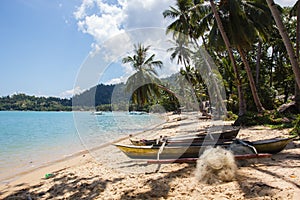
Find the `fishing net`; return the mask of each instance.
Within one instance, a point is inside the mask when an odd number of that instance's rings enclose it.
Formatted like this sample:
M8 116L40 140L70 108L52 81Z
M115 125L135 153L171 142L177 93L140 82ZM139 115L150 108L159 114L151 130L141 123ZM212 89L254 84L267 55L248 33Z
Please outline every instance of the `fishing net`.
M231 181L235 178L237 169L237 166L235 162L234 156L231 152L220 147L216 147L218 148L209 148L206 150L204 152L197 161L197 165L195 173L196 180L209 184L211 184L221 182L227 182Z

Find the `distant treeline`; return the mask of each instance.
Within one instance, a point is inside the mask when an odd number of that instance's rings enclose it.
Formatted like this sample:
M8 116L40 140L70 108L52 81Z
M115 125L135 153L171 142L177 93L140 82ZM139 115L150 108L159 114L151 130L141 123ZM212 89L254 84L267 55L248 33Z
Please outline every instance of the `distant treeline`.
M63 99L55 97L40 97L32 96L24 94L20 93L22 94L15 94L11 96L7 96L3 97L0 98L0 110L13 110L32 111L71 111L72 109L72 100L70 99Z
M0 97L0 111L18 110L23 111L61 111L84 110L99 110L104 111L119 110L123 111L134 110L138 110L149 111L150 107L154 105L150 104L148 104L141 107L130 102L130 97L126 93L124 84L109 85L99 84L69 99L65 98L51 97L38 97L30 95L23 94L23 93ZM164 98L160 99L160 104L167 110L172 110L176 109L176 105L174 103L170 102L168 96L164 94ZM153 102L155 105L158 102Z
M32 111L72 111L72 104L73 98L66 99L68 98L48 97L38 97L21 93L19 94L15 94L13 95L0 97L0 111L9 110ZM81 94L73 96L75 102L79 104L74 107L80 110L90 110L96 107L101 105L105 105L106 109L110 106L112 93L115 85L106 85L100 84L85 91Z

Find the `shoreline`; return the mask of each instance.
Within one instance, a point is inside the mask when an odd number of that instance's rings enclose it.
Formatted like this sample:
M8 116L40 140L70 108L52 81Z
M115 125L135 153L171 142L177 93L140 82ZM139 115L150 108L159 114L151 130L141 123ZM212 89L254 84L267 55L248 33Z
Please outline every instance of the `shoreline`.
M42 168L21 176L5 185L0 185L0 198L18 198L47 199L51 198L70 199L80 199L84 198L95 199L154 199L221 199L246 199L250 198L261 199L294 199L300 195L300 159L298 159L300 152L300 143L298 139L292 143L282 152L273 156L272 159L257 160L255 164L239 168L238 175L235 181L231 182L214 185L208 185L195 182L193 176L195 164L171 164L163 165L158 173L153 172L157 165L150 168L143 163L126 158L112 145L112 142L107 143L99 150L95 150L94 154L87 151L82 152L75 156ZM178 116L171 116L171 119L153 131L157 134L180 134L188 128L196 131L202 126L204 127L211 122L199 121L197 115L193 115L191 119L185 119L191 115L184 115ZM267 127L261 126L242 128L238 137L250 140L264 139L279 136L284 136L288 134L288 130L273 130ZM43 178L46 173L53 173L54 177L47 179ZM113 141L116 142L130 142L125 140L128 136ZM149 134L142 132L133 137L144 137L142 133ZM194 126L190 126L190 122L194 122ZM97 153L102 156L97 157ZM178 127L176 124L183 125Z
M70 160L78 158L83 155L87 154L91 154L91 152L100 150L113 144L113 143L117 143L121 141L123 141L129 138L130 136L128 135L126 136L122 136L112 141L104 143L98 146L94 147L90 149L87 149L85 145L81 141L80 144L81 144L83 149L70 155L65 156L62 158L56 159L48 162L42 163L39 165L30 169L27 169L23 171L8 176L4 176L0 181L0 186L6 185L9 184L17 179L18 177L26 175L35 172L35 171L50 167L57 164L66 162ZM130 135L134 136L138 136L143 134L149 131L165 124L166 122L165 120L165 122L149 127L146 130L132 134ZM46 111L49 112L57 112L55 111ZM37 111L32 111L35 112Z

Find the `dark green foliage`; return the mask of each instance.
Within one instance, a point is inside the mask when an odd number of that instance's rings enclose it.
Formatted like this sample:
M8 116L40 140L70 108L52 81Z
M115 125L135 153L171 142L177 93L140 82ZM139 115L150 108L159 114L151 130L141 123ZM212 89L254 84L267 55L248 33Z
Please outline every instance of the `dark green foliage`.
M74 106L83 107L93 107L105 104L110 104L111 102L112 94L116 85L108 85L100 84L98 85L93 87L85 91L78 95L75 95L72 100ZM120 95L121 98L124 95Z
M291 132L292 134L300 136L300 115L298 115L296 119L293 123L294 127Z
M286 117L283 116L277 112L265 112L261 114L260 114L253 112L247 112L245 115L241 116L240 115L233 125L238 126L249 126L262 125L266 125L270 126L274 128L284 128L291 127L291 120L290 120Z
M225 119L226 121L230 121L237 120L238 116L231 111L228 111Z
M71 111L72 109L72 103L70 99L62 99L55 97L39 97L31 96L24 94L15 94L15 95L3 97L0 98L0 110L15 110L36 111Z

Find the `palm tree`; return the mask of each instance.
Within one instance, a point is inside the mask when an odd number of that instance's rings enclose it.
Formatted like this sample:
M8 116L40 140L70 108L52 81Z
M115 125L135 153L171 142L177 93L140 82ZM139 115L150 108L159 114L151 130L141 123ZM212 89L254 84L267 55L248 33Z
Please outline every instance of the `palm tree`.
M189 64L190 64L190 57L192 52L191 51L188 46L189 40L188 42L188 38L185 35L181 34L179 36L175 38L175 41L170 41L173 45L174 46L166 50L169 52L172 52L170 56L171 61L175 61L174 60L177 56L177 64L183 64L186 69Z
M300 5L299 0L298 0L292 8L290 12L290 17L295 16L297 17L296 34L296 55L298 59L298 63L299 61L299 52L300 48L299 50L300 40Z
M126 90L132 93L132 101L139 104L141 106L149 102L149 97L159 96L160 94L158 86L160 82L157 76L157 72L155 66L161 68L163 64L162 61L154 60L155 54L153 54L148 58L148 53L150 46L146 47L140 43L134 45L134 56L128 56L122 59L123 64L129 63L133 67L136 72L131 76L128 79L126 83Z
M235 59L233 55L232 48L230 44L229 40L225 31L220 17L215 4L213 0L210 0L210 3L212 11L214 15L215 21L216 19L216 24L219 30L225 44L230 59L234 70L237 88L239 100L239 116L243 116L246 112L246 105L245 101L241 84L241 81L239 69L236 63Z
M192 36L196 33L195 28L197 27L192 27L190 13L190 9L194 7L194 3L193 0L177 0L176 3L176 8L170 5L170 9L164 11L163 14L164 18L168 18L175 19L170 25L168 25L166 33L168 34L168 33L172 32L174 37L181 35L179 34L183 34L192 38L195 38Z
M286 49L288 53L289 57L292 66L293 74L294 72L296 82L299 88L300 88L300 70L298 61L291 42L289 38L285 28L281 19L279 11L276 4L275 4L273 0L267 0L267 3L271 11L277 26L284 43Z
M221 45L224 41L227 48L230 44L234 46L238 51L242 59L247 75L255 104L259 113L265 110L260 101L251 70L245 53L245 49L251 48L253 43L258 40L256 39L259 37L263 39L267 38L267 33L271 26L272 21L270 17L268 18L267 6L265 6L259 2L244 2L236 0L221 1L219 4L219 9L222 14L222 19L219 15L213 0L210 0L211 5L217 22L218 30L217 30L216 26L213 26L210 34L210 40L212 45L217 46ZM227 41L225 32L229 37ZM260 21L264 21L262 24L258 23ZM217 39L221 37L224 40L220 39ZM224 31L221 31L223 27Z
M167 17L174 19L174 20L167 28L166 34L171 33L173 33L173 37L177 40L183 37L188 38L192 42L194 42L198 48L200 48L197 41L203 31L200 26L195 26L193 22L196 16L197 18L201 12L201 16L202 15L208 11L207 6L206 7L204 6L200 8L194 5L199 3L199 1L185 0L177 0L176 3L177 8L171 6L170 9L163 12L163 16L166 18ZM219 102L223 102L220 92L218 87L216 87L217 98L219 99ZM184 64L186 68L186 72L187 70L188 72L187 63L188 60L184 60ZM174 52L173 56L177 54L181 56L180 52L178 51L179 52ZM226 110L224 108L224 103L221 103L223 108L222 110ZM192 80L187 80L191 83ZM214 85L217 86L216 82ZM206 66L210 67L209 65ZM215 82L215 80L212 81ZM193 11L195 12L190 12Z
M299 49L300 43L300 5L299 0L298 0L293 7L290 13L290 16L297 16L296 34L296 55L298 60L298 64L300 61L299 53L300 47ZM300 111L300 86L299 88L296 81L295 86L295 98L296 106L298 107L299 113Z

